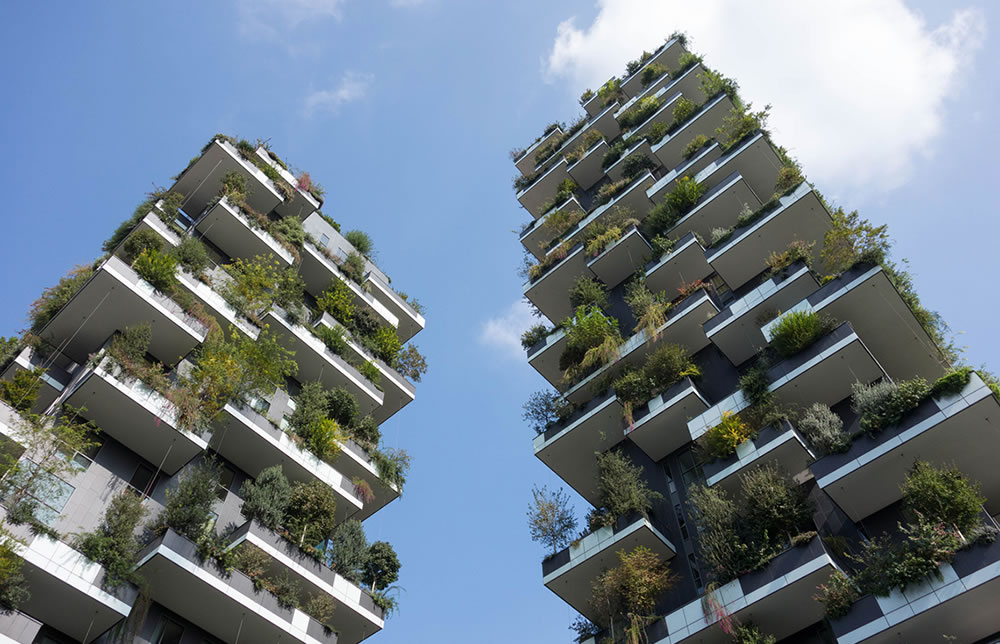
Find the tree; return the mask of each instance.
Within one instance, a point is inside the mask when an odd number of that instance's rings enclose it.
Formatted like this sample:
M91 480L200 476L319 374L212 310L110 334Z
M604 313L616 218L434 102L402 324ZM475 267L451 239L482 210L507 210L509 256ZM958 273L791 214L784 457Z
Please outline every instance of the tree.
M937 468L924 461L916 461L904 480L902 487L903 505L912 522L916 523L922 518L928 521L953 526L962 532L967 532L979 524L982 507L986 500L981 494L979 484L971 482L955 467Z
M315 480L308 483L297 483L293 486L291 498L285 518L285 525L300 547L307 545L313 546L321 543L329 537L334 527L335 521L336 499L332 490L321 481Z
M592 606L603 624L609 626L620 620L627 624L625 633L628 644L637 644L642 641L643 629L652 616L657 598L672 587L676 579L666 562L661 561L657 554L645 546L638 546L630 552L618 551L619 565L602 573L593 583Z
M361 581L368 564L369 548L363 528L359 521L352 519L337 526L330 539L330 544L328 552L331 566L346 579L356 583Z
M531 424L533 430L537 433L541 433L561 418L569 414L571 407L558 393L546 390L533 392L528 400L522 406L523 411L522 418Z
M282 471L281 465L274 465L261 471L255 479L244 482L241 489L242 503L241 512L248 520L255 519L272 530L277 530L281 527L292 496L292 488Z
M428 367L426 359L420 352L416 345L412 344L408 344L398 352L393 365L401 374L415 382L420 382Z
M539 542L551 550L553 555L568 545L577 526L577 520L572 509L569 504L569 497L562 488L554 492L549 492L545 486L540 488L536 486L532 489L533 501L527 512L529 528L532 540Z
M22 571L24 561L17 549L19 542L4 526L0 520L0 612L4 612L17 610L18 606L29 599L31 595Z
M149 527L155 532L161 533L169 528L193 541L197 541L203 536L214 505L218 498L217 494L220 468L214 460L206 459L195 465L190 466L181 474L178 485L174 488L166 490L166 501L164 509Z
M390 543L383 541L375 541L369 548L366 562L363 568L362 582L366 584L373 591L382 591L397 580L399 575L400 563L395 552Z
M140 543L135 534L135 530L146 513L146 509L142 505L142 497L127 489L115 495L106 509L101 524L93 531L77 535L74 546L88 558L103 565L106 571L106 581L112 587L133 580L135 575L132 569L136 560L136 556L140 549Z
M875 226L867 219L862 219L857 211L847 213L841 208L837 208L832 214L833 225L825 234L823 248L820 255L826 270L832 274L840 273L859 261L869 261L881 264L886 260L891 243L886 224Z
M41 385L41 376L45 373L41 367L29 370L17 370L11 379L0 381L0 398L18 412L29 412L37 398Z
M650 489L643 477L643 471L626 456L617 451L611 451L598 455L599 479L599 492L602 506L607 512L607 519L611 524L617 519L634 513L647 514L654 504L663 498L661 494Z

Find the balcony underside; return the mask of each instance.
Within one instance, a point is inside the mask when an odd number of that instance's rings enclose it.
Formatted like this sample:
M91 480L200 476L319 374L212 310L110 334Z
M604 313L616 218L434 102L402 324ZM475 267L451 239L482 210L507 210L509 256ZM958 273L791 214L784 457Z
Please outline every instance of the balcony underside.
M712 272L712 268L705 259L704 250L693 234L679 240L672 251L659 259L656 263L646 268L645 273L646 285L653 293L663 291L672 297L682 286L708 277Z
M733 108L732 102L727 95L723 94L714 99L708 104L693 118L668 137L658 143L651 151L660 164L667 168L673 168L683 162L683 154L686 146L696 137L700 134L710 138L715 136L716 130L724 125L724 120L731 112Z
M708 408L708 404L690 378L686 378L655 398L642 408L633 410L634 423L627 431L627 436L653 460L658 461L690 442L691 438L686 428L689 420L704 412Z
M649 260L652 250L650 246L637 229L633 229L611 244L602 252L588 260L587 266L602 282L612 288L631 276Z
M294 258L277 240L264 230L256 227L224 197L199 219L195 227L199 235L209 240L231 258L247 261L259 256L264 257L271 262L277 262L282 269L294 263Z
M355 306L370 308L378 317L383 324L397 329L402 339L405 334L401 330L401 319L388 309L382 302L363 290L361 286L351 280L341 273L335 262L310 243L306 243L301 252L301 261L298 267L299 273L306 285L306 290L315 297L319 297L330 288L333 280L341 281L348 286L352 294Z
M216 140L196 162L182 174L171 190L184 196L183 209L196 217L220 192L223 179L228 172L236 171L248 178L247 202L254 210L266 214L275 208L282 200L273 185L260 170L242 158L233 146L227 142Z
M588 190L605 175L602 167L603 159L610 147L604 139L585 152L583 156L567 169L571 177L583 190Z
M565 390L567 386L562 380L563 373L559 366L559 360L566 346L566 335L562 329L555 331L546 339L546 345L537 349L528 356L529 363L547 382L560 391Z
M537 260L545 258L548 244L557 237L557 232L545 224L545 219L534 221L534 224L521 239L523 245ZM565 202L547 216L557 213L561 215L575 212L582 219L584 211L575 196Z
M406 343L424 328L426 323L424 316L415 310L387 284L370 272L365 279L364 286L368 293L373 296L373 302L381 305L384 310L397 319L398 323L396 330L401 342Z
M674 70L679 68L679 58L685 51L683 46L676 38L664 45L663 49L656 54L643 64L634 74L623 80L621 87L626 96L632 97L641 92L643 88L641 81L642 74L645 69L654 64L664 65L669 70Z
M553 198L558 190L558 186L566 179L570 178L567 169L568 165L566 161L561 159L550 168L530 186L517 195L518 200L525 209L537 219L544 213L543 206Z
M812 459L812 454L801 437L792 428L785 420L780 428L768 427L761 431L757 437L738 446L734 455L724 461L704 465L707 486L722 488L732 497L739 498L741 486L739 477L751 468L767 464L774 464L784 473L793 477L804 470Z
M537 166L535 158L537 151L549 143L556 138L562 135L562 130L556 126L549 134L545 135L526 149L525 153L515 161L515 167L520 171L522 175L526 176L533 172Z
M592 273L587 267L586 263L587 257L582 245L572 250L566 257L535 281L527 285L524 291L525 295L549 320L558 323L573 313L569 300L569 290L580 276L587 275L592 277Z
M669 237L678 240L691 233L695 233L706 241L710 241L712 230L719 228L727 228L733 226L744 207L754 210L760 206L760 202L747 182L737 171L726 178L703 196L698 205L678 221L668 233Z
M714 163L722 154L721 146L716 142L699 151L689 159L671 170L647 189L647 196L652 202L658 204L662 202L668 194L675 189L677 180L684 177L695 178L700 172Z

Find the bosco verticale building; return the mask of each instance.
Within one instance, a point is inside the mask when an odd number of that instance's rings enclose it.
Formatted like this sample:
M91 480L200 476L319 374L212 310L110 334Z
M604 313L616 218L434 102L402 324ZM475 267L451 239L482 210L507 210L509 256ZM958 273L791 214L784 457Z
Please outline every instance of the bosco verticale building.
M1000 642L1000 554L995 516L1000 510L1000 394L995 377L957 364L939 319L921 306L908 276L888 259L886 230L829 205L765 128L766 111L755 111L739 97L737 84L688 51L681 35L627 66L626 75L580 97L585 114L570 126L555 122L527 149L515 152L517 200L532 218L519 235L526 252L524 295L547 323L532 327L523 338L529 364L550 384L524 407L535 428L534 454L588 504L586 520L579 526L564 492L537 490L530 518L533 536L548 547L541 569L543 584L582 615L572 626L581 642Z
M180 172L169 189L156 193L104 243L105 254L45 291L31 309L29 329L3 343L0 388L0 465L0 642L260 642L358 642L379 631L393 607L400 564L391 544L366 540L361 522L401 495L409 460L406 452L381 445L379 426L415 399L414 384L427 368L411 340L426 324L417 302L394 290L388 277L371 262L372 242L362 231L340 232L340 225L320 210L323 192L304 172L296 176L267 146L218 135Z

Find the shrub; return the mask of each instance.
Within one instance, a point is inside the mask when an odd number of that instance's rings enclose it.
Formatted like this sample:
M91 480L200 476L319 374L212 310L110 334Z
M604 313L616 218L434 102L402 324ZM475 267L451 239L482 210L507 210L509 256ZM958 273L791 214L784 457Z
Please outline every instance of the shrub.
M343 261L340 266L342 273L357 284L361 284L364 278L366 264L364 258L358 252L351 252Z
M360 373L376 387L376 388L381 389L380 385L381 381L381 372L376 364L370 361L366 361L358 367Z
M371 257L375 249L372 241L368 234L360 230L350 230L343 236L358 252L367 257Z
M716 425L706 432L699 441L699 445L706 457L710 459L726 458L735 453L736 447L745 441L753 437L755 432L738 416L728 411L723 413L722 420Z
M653 96L648 96L640 100L618 118L619 125L624 130L631 128L644 122L661 106L660 100Z
M981 494L979 484L971 482L955 467L937 468L924 461L916 461L904 480L902 487L903 507L913 522L917 522L922 518L932 522L954 527L961 532L969 532L979 523L983 505L986 500Z
M835 324L832 320L823 317L819 314L811 311L800 310L787 313L770 327L771 338L770 345L780 356L787 358L796 354L810 346L822 337L831 331Z
M178 263L195 276L199 275L210 266L211 261L204 243L198 239L192 236L183 236L179 244L171 250L171 254L176 259Z
M623 162L623 177L627 179L631 179L641 174L646 171L655 169L658 165L651 158L640 152L637 152L627 157Z
M929 385L920 377L898 383L884 381L868 386L858 383L852 386L852 409L861 416L859 424L864 431L874 434L901 421L906 414L917 406L929 394Z
M410 465L411 458L405 450L389 448L383 451L374 451L371 455L379 476L384 481L389 484L394 485L399 489L403 488Z
M371 348L377 357L387 364L390 365L394 364L402 348L402 344L395 329L388 326L380 326L371 338Z
M738 92L738 84L733 80L724 76L719 72L709 69L705 69L698 74L701 88L706 97L712 98L721 92L726 93L734 103L739 103Z
M420 382L422 377L427 371L427 362L425 357L420 352L416 345L411 343L407 345L398 353L393 366L402 375L416 382Z
M746 399L753 405L768 404L771 398L770 383L768 376L768 366L766 360L760 360L744 372L739 379L740 388Z
M549 492L546 487L535 486L532 490L533 500L527 512L529 530L532 540L540 543L554 554L569 545L573 538L573 534L577 526L577 521L572 508L569 503L569 497L562 488L554 492Z
M594 197L594 204L598 206L603 205L611 201L628 187L631 183L630 179L624 178L618 181L603 183Z
M947 396L958 395L968 385L973 371L971 367L962 367L952 370L937 380L931 387L929 395L938 398Z
M714 140L703 134L699 134L691 139L683 150L682 155L685 160L689 159Z
M551 331L545 324L536 324L523 332L521 336L521 344L524 349L528 350L535 345L547 337Z
M773 251L766 261L768 269L764 277L769 277L780 273L796 261L803 261L807 266L811 266L813 253L812 250L815 244L811 242L810 243L800 240L795 240L788 245L785 251L778 253ZM752 218L757 214L756 213L750 217Z
M597 94L602 100L602 104L604 107L621 98L622 92L620 86L620 80L616 78L612 78L599 88Z
M660 77L668 72L667 68L663 65L654 63L646 67L640 76L640 81L644 88L647 87Z
M619 518L635 513L646 515L652 508L654 503L660 502L663 498L661 494L650 489L647 484L641 467L634 465L628 457L616 450L597 455L599 474L598 488L601 506L606 512L606 525L610 525Z
M156 250L146 249L139 254L133 263L133 268L139 276L148 282L155 288L164 292L171 292L176 282L176 260L171 256Z
M822 453L827 454L845 451L849 446L851 441L850 436L843 431L843 420L827 406L821 403L815 403L806 410L798 422L798 427L812 446Z
M569 291L569 295L570 305L575 309L582 306L587 307L592 307L600 309L606 309L608 304L608 289L603 283L594 278L585 275L578 278Z
M827 273L838 274L862 260L882 263L886 260L891 244L886 225L874 226L867 220L861 218L856 210L846 214L842 208L838 208L832 212L833 225L825 234L823 247L820 255Z
M333 277L330 287L317 298L317 307L321 310L326 312L345 325L352 325L355 310L352 290L341 280Z
M804 180L800 167L796 164L784 166L779 170L775 187L775 193L779 195L786 194L801 184Z
M534 392L523 405L522 419L530 423L533 430L537 433L543 432L550 426L561 419L567 417L573 407L558 393L547 390Z
M583 105L591 100L596 94L588 87L581 95L579 99L579 104Z
M572 379L591 367L610 361L617 353L617 349L622 340L616 319L605 315L599 308L579 308L573 317L564 321L563 325L566 330L566 346L560 358L559 368L564 371L565 378Z
M683 124L695 114L698 108L694 102L686 98L682 97L676 103L673 113L673 126L678 127Z
M811 513L800 488L781 475L775 465L766 465L751 469L741 477L741 508L746 515L747 527L755 534L792 539L810 519Z
M296 483L292 488L291 497L285 519L285 526L299 547L307 545L313 546L322 542L332 533L335 522L336 499L331 488L318 479L307 483Z
M366 415L358 424L349 426L349 430L353 439L359 444L370 452L374 450L379 443L381 436L379 427L372 417Z
M645 136L644 137L650 145L654 145L658 143L666 136L670 133L671 127L669 124L662 122L657 122L650 125Z
M821 584L818 588L821 594L814 596L814 599L824 605L826 615L833 619L844 617L849 612L852 605L859 597L858 593L849 577L840 570L834 570L829 579L827 584Z
M321 624L328 625L333 616L336 605L334 599L324 592L321 592L310 596L306 603L301 609Z
M716 137L725 151L732 147L754 132L765 129L767 120L769 115L770 105L765 106L763 110L756 112L751 111L752 105L748 103L744 106L736 106L724 120L724 124L716 129Z
M917 525L907 527L900 525L899 529L904 536L903 541L894 541L886 535L863 543L860 554L852 557L858 565L859 570L853 579L861 594L869 593L880 596L888 596L895 589L904 590L907 585L923 582L930 574L941 580L940 564L951 560L954 553L962 544L961 537L939 525L921 521Z
M240 511L249 520L256 519L265 526L276 531L280 529L282 525L291 500L292 488L282 471L281 465L275 465L262 470L254 480L248 480L243 483L240 494L243 500Z
M626 286L624 298L636 321L634 333L645 332L648 341L658 339L659 329L666 323L666 316L672 305L667 299L663 292L655 294L648 289L644 279L635 279Z
M144 251L149 250L158 252L162 250L163 242L161 237L153 231L148 229L143 229L134 232L126 238L123 248L126 257L133 261Z
M751 623L738 623L733 626L733 631L732 636L734 644L775 644L777 639L773 636L768 634L763 634L755 624Z
M285 216L273 225L270 231L273 236L286 244L299 248L303 246L306 240L307 235L300 220L295 216Z
M136 561L136 556L140 549L140 543L135 534L136 529L146 513L146 509L142 505L142 497L127 489L115 495L106 509L102 521L94 531L81 534L74 539L74 547L90 559L104 566L106 573L105 580L108 585L113 587L132 580L136 577L132 569Z
M351 519L340 524L334 530L330 538L329 554L331 566L342 576L351 581L356 583L360 582L367 562L368 554L368 543L361 523L357 520Z
M638 59L630 61L626 64L626 76L630 76L638 71L642 66L646 62L652 57L652 54L644 50Z
M0 398L15 410L21 413L29 412L37 399L42 382L41 378L45 372L41 367L30 370L17 370L9 380L0 380Z
M337 355L343 356L347 355L348 345L345 335L344 328L338 325L333 326L319 325L314 327L309 327L312 333L321 340L331 352Z
M298 604L300 592L300 582L296 579L292 578L287 572L269 579L268 590L274 595L277 600L279 605L287 609L298 608Z
M45 325L82 287L94 273L94 266L78 266L73 269L54 286L44 289L40 297L34 301L29 312L31 323L30 331L37 334Z
M154 532L162 532L169 528L193 541L198 541L205 531L217 498L220 467L213 460L204 460L199 463L184 470L177 486L166 490L166 502L163 510L151 526Z
M28 601L31 597L27 582L22 572L24 561L21 555L18 541L0 525L0 610L7 611L17 610L22 603Z
M629 552L617 550L618 566L605 571L593 581L591 601L591 606L600 621L609 627L617 620L626 624L625 631L626 641L633 642L643 641L645 626L655 618L654 613L657 599L675 585L677 577L671 573L668 562L662 562L657 554L645 546L639 545Z
M727 228L716 227L711 230L710 237L709 248L713 248L729 240L734 232L734 228L731 227Z

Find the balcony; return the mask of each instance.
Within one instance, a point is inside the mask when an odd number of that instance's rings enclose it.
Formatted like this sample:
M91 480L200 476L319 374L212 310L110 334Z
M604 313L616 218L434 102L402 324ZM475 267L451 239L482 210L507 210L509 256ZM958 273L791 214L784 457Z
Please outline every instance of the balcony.
M561 128L555 127L551 132L541 137L527 148L514 162L515 167L520 171L522 175L527 176L533 172L537 166L535 159L536 152L554 140L562 136L563 132Z
M736 229L729 240L707 252L706 259L731 288L736 289L744 284L766 267L765 263L770 254L783 252L791 242L798 240L809 242L820 240L812 250L817 261L825 234L833 223L826 209L807 183L803 182L791 193L779 199L775 208L749 226Z
M929 637L946 634L950 640L961 642L992 642L997 629L996 612L987 607L1000 605L1000 541L986 545L974 545L955 554L953 561L939 566L942 579L928 577L924 583L909 586L903 591L895 591L888 597L865 596L855 603L848 614L830 622L838 644L874 644L927 641Z
M768 369L769 389L779 403L803 409L815 402L832 405L848 397L855 382L872 382L885 375L882 369L850 324L845 322L804 350ZM691 440L695 440L720 422L725 411L737 413L750 406L742 392L737 390L688 423Z
M721 146L716 142L695 153L691 158L686 160L665 174L647 189L647 197L654 203L659 203L663 201L668 193L674 189L677 180L686 176L695 177L704 169L715 163L722 154Z
M695 207L675 223L668 234L671 238L678 239L693 232L703 239L711 239L711 232L717 228L726 228L734 224L738 214L745 208L755 209L760 206L760 202L743 177L737 172L733 172L730 176L706 191Z
M704 329L710 341L716 345L734 365L739 365L754 356L769 343L761 333L760 316L777 311L786 311L817 288L819 283L803 262L797 262L781 273L769 278L740 298L732 302L716 316L706 322Z
M279 464L287 478L294 482L309 482L317 480L331 488L337 495L336 517L338 522L351 518L361 518L356 515L364 510L364 504L355 490L352 482L331 465L297 444L290 435L278 428L268 419L244 404L231 402L225 405L210 442L212 448L251 477L257 477L264 468Z
M806 298L806 308L839 320L849 320L892 377L902 379L922 376L930 382L943 375L945 362L938 349L890 281L888 276L880 266L861 263L824 285Z
M977 374L972 374L970 381L959 395L927 399L906 415L898 425L879 432L874 437L864 434L855 439L846 453L826 455L809 466L819 484L855 522L901 499L899 486L917 458L939 465L954 465L971 479L980 483L987 499L1000 500L1000 471L996 466L996 455L1000 449L1000 435L997 431L997 420L1000 416L1000 403ZM991 514L997 513L997 507L990 507Z
M582 244L576 244L569 252L567 256L551 267L536 280L525 283L523 287L524 295L545 315L554 322L559 322L573 313L568 294L570 288L580 276L593 274L587 266L588 257Z
M354 517L360 520L371 516L396 499L400 497L400 489L380 478L379 470L367 452L349 438L341 444L341 452L332 462L335 469L343 474L344 482L351 481L351 488L355 477L362 479L369 483L375 498L365 503L359 514Z
M106 356L94 367L87 368L75 377L65 401L75 407L85 408L81 415L97 424L104 433L118 441L150 463L159 466L167 475L173 475L184 465L208 446L207 442L200 436L178 425L176 408L167 398L141 381L127 376L119 366Z
M182 269L177 272L178 286L198 300L202 305L206 313L212 316L223 330L232 327L248 338L256 340L259 335L260 330L255 324L235 310L213 287ZM212 274L213 280L232 279L222 269L213 269Z
M240 208L224 197L199 216L194 228L204 237L209 240L229 257L249 260L261 255L279 263L282 269L295 263L294 256L273 237L254 222L250 221Z
M370 271L365 275L364 289L375 298L375 301L381 304L383 309L388 311L398 319L397 333L400 339L404 343L408 341L425 327L426 322L424 316L418 312L405 300L375 271Z
M321 207L322 202L314 197L309 191L299 188L299 181L293 174L280 163L276 161L272 154L262 146L257 148L256 153L259 158L275 169L278 173L294 190L291 199L284 200L275 207L275 211L283 217L292 216L303 219Z
M604 283L613 287L634 274L638 267L642 267L649 259L653 251L649 244L634 225L620 238L610 244L601 252L587 261L587 267Z
M685 160L683 154L686 146L699 134L709 137L715 136L716 130L724 125L725 118L731 114L733 107L731 99L725 94L720 94L699 107L698 112L694 116L675 131L652 147L651 152L661 165L667 168L674 168ZM691 97L698 104L699 99Z
M653 342L644 330L630 336L620 348L618 359L600 367L572 386L565 393L565 397L572 402L577 404L587 401L594 382L613 370L617 370L626 365L638 367L644 364L651 353L664 344L677 344L687 349L689 355L693 355L709 344L702 328L703 323L718 312L718 308L710 294L705 289L700 289L677 304L667 313L665 322L657 330L658 338Z
M603 527L586 535L576 543L543 561L542 566L544 584L560 598L589 619L596 620L597 616L591 605L592 583L604 571L619 564L618 551L630 551L639 546L647 547L665 561L673 558L676 552L675 547L648 518L636 514L618 519L613 526Z
M584 190L588 190L604 176L603 161L604 156L610 148L606 140L601 139L589 149L576 161L569 166L568 171L571 177Z
M701 63L697 63L673 79L670 74L665 75L656 80L622 105L615 114L616 118L637 102L645 97L657 95L664 96L673 96L677 94L681 94L698 104L703 102L707 98L702 90L699 75L704 69Z
M559 368L559 360L566 346L566 336L564 328L560 327L551 332L546 338L527 350L527 358L530 365L547 381L556 388L565 387L561 383L563 372Z
M644 70L651 65L656 64L663 65L669 70L678 69L680 66L678 62L679 58L685 51L683 46L677 39L673 39L668 42L634 73L622 81L621 88L627 97L632 97L642 91L641 75Z
M529 186L517 194L517 198L520 204L537 219L546 212L543 208L555 195L560 184L565 180L570 178L568 171L568 162L564 159L560 158Z
M242 157L235 147L225 139L215 139L195 162L183 172L171 190L185 196L183 207L188 213L200 213L218 196L224 176L231 171L237 171L248 178L247 201L250 207L258 212L266 214L272 211L283 199L281 193L269 178L257 167Z
M275 597L266 591L256 592L251 580L241 572L234 571L227 575L219 571L215 565L202 559L195 544L169 529L164 535L155 540L140 552L136 570L150 582L151 598L169 610L179 614L223 641L238 641L242 644L272 644L279 641L291 641L309 644L338 642L338 637L331 631L326 631L321 624L300 610L281 607Z
M823 619L823 607L812 598L818 585L825 582L837 566L819 538L815 537L805 545L793 547L774 558L761 570L745 574L717 589L714 595L723 612L741 622L752 621L764 633L772 635L779 640ZM660 644L726 644L733 640L717 626L718 616L706 610L704 599L699 598L666 615L662 622L655 623L653 629L666 634L656 641Z
M113 255L103 263L91 278L47 324L40 333L41 337L53 346L59 346L64 354L77 363L85 363L91 351L100 346L117 330L146 322L151 324L153 337L148 351L165 364L173 364L204 341L207 329L201 322L186 313L179 305L141 278L125 263Z
M603 453L623 440L624 435L623 408L612 389L596 396L564 421L555 424L542 433L536 436L533 442L534 454L586 500L595 506L599 505L598 482L598 468L595 453Z
M612 213L620 212L640 220L645 218L653 204L646 196L646 190L654 181L654 176L649 171L637 177L612 200L593 209L588 216L580 221L561 236L561 241L573 241L581 238L584 231L593 223L604 219Z
M709 407L708 401L690 378L684 378L666 391L650 400L643 406L633 410L633 425L626 430L626 435L652 459L658 461L691 441L685 428L688 421L702 413Z
M651 161L656 162L656 158L652 155L649 142L643 138L623 153L618 160L606 169L606 174L611 181L617 181L623 178L624 172L625 160L635 155L640 155L645 157ZM669 104L660 109L665 109L670 106Z
M590 132L598 132L605 140L610 141L618 137L620 129L615 117L618 104L613 103L589 120L566 140L562 144L555 153L537 165L535 173L546 171L554 163L562 159L565 154L579 145Z
M16 548L24 562L21 571L31 591L31 597L19 606L20 611L81 642L90 642L129 615L138 593L137 588L128 583L110 591L104 587L105 569L66 544L43 535L33 536L21 525L15 529L28 545Z
M551 211L547 216L537 220L532 220L522 232L520 238L522 244L536 259L540 260L544 258L551 242L558 236L556 230L546 225L547 218L557 213L561 215L565 214L576 213L578 217L582 219L585 213L576 197L573 197Z
M25 346L13 359L0 376L1 380L11 380L18 372L42 369L39 379L40 385L37 398L31 410L35 413L42 413L60 396L71 381L70 373L77 365L70 361L56 357L43 356L37 350L30 346Z
M665 88L657 92L653 97L662 101L659 107L648 118L625 133L625 138L638 137L645 137L654 125L661 124L669 127L674 121L673 113L679 102L684 97L679 93L668 93L669 89ZM653 157L648 147L644 151L648 156ZM627 110L620 110L619 114L624 114Z
M645 268L645 276L647 288L654 292L664 291L671 294L676 293L678 289L685 285L707 277L712 273L712 269L705 259L704 249L693 234L689 233L677 240L671 252L650 262Z
M290 577L300 583L300 604L304 604L310 595L324 594L330 596L336 605L330 625L338 631L336 641L340 644L351 644L359 642L382 629L384 625L382 609L375 605L371 597L356 585L304 553L285 539L255 521L244 523L232 536L231 550L245 543L256 546L271 557L271 566L267 572Z
M735 454L728 458L706 463L703 467L707 485L720 487L734 497L738 497L740 492L740 476L751 468L766 464L773 464L783 471L793 476L804 470L813 457L804 440L786 419L775 425L769 426L761 430L756 437L737 446Z
M289 320L286 313L277 307L275 307L265 315L265 320L281 345L295 354L295 360L298 365L297 379L302 382L320 380L325 388L344 387L358 400L361 415L372 414L380 422L377 411L383 404L385 394L343 358L335 354L317 337L307 329Z
M346 284L352 293L355 306L370 308L385 325L401 330L401 324L405 329L410 329L409 323L404 324L400 317L393 313L385 304L341 272L334 257L342 260L346 255L333 254L325 248L320 248L309 242L305 242L301 254L301 262L298 267L300 275L306 284L306 291L317 297L330 288L331 282L335 279Z

